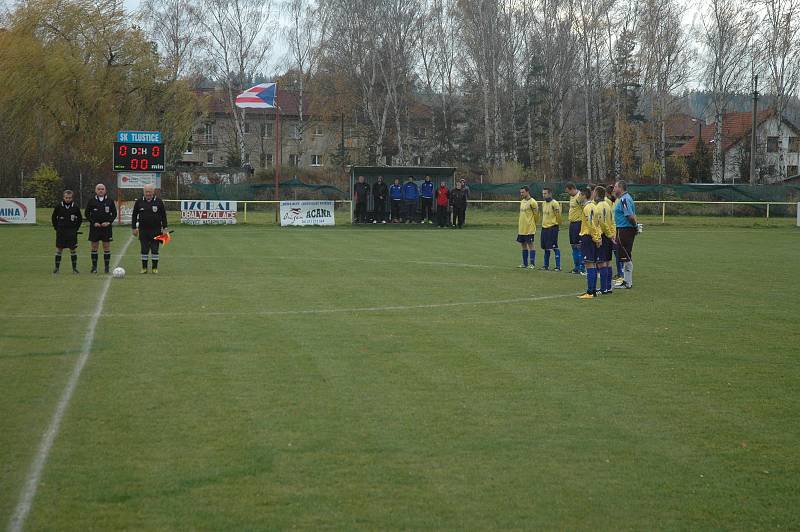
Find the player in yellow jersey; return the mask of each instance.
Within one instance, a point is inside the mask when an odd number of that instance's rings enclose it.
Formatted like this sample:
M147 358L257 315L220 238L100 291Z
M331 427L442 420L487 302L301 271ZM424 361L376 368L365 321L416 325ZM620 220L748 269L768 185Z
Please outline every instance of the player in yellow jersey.
M587 292L577 297L584 299L590 299L596 297L597 279L597 272L596 265L599 260L600 252L602 245L602 233L595 219L595 210L596 206L594 192L589 189L585 189L584 195L592 199L583 206L580 231L582 259L586 267L587 281Z
M552 193L550 189L545 187L542 192L543 198L541 209L542 216L540 245L544 251L544 263L542 270L549 271L551 249L555 257L555 267L554 271L561 272L561 258L560 251L558 247L558 239L559 227L562 220L560 203L552 197Z
M613 255L613 242L615 239L615 233L613 219L613 210L606 196L606 191L604 187L596 187L595 192L595 222L598 226L601 232L602 243L596 267L600 278L600 294L609 296L612 292L612 273L611 262Z
M573 182L566 185L566 191L570 197L569 202L568 218L569 226L569 239L572 250L572 254L574 266L570 273L577 274L585 273L585 268L582 260L581 249L580 232L583 206L587 200L577 188Z
M536 230L536 226L539 216L538 204L535 199L531 197L529 187L523 186L520 190L520 208L517 241L521 244L522 250L522 264L518 267L525 268L535 269L535 258L534 239Z

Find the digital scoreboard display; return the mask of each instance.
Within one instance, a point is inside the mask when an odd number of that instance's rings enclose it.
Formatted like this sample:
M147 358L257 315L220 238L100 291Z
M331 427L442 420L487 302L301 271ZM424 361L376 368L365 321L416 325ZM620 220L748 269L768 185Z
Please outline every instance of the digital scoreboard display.
M164 157L163 144L159 143L151 143L114 142L113 170L119 172L163 172L165 168Z

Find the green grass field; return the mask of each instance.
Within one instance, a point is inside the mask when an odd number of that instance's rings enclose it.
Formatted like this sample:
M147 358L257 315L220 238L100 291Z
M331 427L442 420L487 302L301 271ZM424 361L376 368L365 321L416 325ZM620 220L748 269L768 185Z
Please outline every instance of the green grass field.
M800 529L800 328L798 324L800 232L788 219L673 218L665 227L649 224L635 246L635 288L603 299L578 301L585 280L572 275L519 270L514 213L472 213L467 220L482 224L459 231L420 227L354 227L281 229L267 226L175 227L174 242L162 252L160 275L138 275L138 243L131 244L121 262L129 276L111 282L88 359L46 462L26 530L315 529ZM88 244L81 240L81 275L51 275L53 232L46 226L0 228L0 527L9 522L39 444L79 355L106 276L88 275ZM115 252L125 245L129 231L117 228Z

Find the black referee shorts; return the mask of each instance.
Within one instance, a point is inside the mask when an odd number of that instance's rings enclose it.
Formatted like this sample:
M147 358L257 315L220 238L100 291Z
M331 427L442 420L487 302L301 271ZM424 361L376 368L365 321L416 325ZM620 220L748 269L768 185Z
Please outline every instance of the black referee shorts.
M619 256L619 260L622 262L632 261L632 251L637 229L633 227L621 227L617 229L617 233Z

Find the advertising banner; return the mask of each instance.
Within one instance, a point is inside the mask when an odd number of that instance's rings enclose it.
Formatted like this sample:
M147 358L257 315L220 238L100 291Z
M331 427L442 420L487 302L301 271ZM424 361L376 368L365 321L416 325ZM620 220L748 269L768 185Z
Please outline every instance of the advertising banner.
M211 224L237 224L237 201L193 201L187 200L181 202L181 223L194 225Z
M314 225L331 226L335 225L334 216L334 201L280 201L280 214L281 226L301 226Z
M123 172L118 172L117 175L118 176L117 183L118 188L129 189L141 189L145 184L153 184L157 189L161 189L161 174L157 173L145 173Z
M132 214L135 201L117 201L118 216L114 224L121 225L130 225L132 220Z
M0 198L0 224L36 224L36 202L35 198Z

